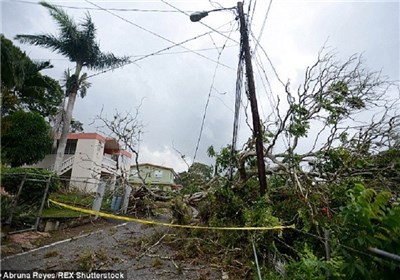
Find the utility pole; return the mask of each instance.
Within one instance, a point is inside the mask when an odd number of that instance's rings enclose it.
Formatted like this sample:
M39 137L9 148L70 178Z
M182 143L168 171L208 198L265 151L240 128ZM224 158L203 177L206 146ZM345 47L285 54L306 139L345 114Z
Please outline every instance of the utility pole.
M264 159L264 152L262 134L261 125L258 110L253 72L250 50L248 33L247 26L243 10L243 3L238 1L237 7L240 23L240 28L241 38L244 50L245 58L246 70L246 74L249 93L249 97L252 114L253 126L253 134L255 138L256 142L257 168L258 166L258 177L260 185L260 196L263 196L266 192L267 183L266 180L265 164Z

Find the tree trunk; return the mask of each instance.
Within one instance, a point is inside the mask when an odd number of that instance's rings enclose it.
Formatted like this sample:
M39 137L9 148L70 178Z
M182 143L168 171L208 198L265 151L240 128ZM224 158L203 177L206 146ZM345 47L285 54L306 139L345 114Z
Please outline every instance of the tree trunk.
M60 106L59 105L59 110L53 122L52 131L53 142L52 147L52 151L56 150L57 148L57 136L60 131L60 129L62 128L63 118L64 114L65 116L65 105L66 97L64 96L63 100Z
M54 167L54 172L60 175L66 146L69 132L70 130L70 125L73 111L79 87L78 83L79 79L79 75L82 68L82 64L78 63L77 62L75 74L77 84L73 86L68 95L68 102L65 114L64 123L63 125L56 156Z

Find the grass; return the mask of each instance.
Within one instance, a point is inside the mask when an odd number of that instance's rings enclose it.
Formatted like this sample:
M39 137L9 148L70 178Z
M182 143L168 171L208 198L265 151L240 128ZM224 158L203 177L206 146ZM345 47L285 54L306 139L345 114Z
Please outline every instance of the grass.
M55 205L50 208L47 208L43 209L42 217L45 218L72 218L79 217L87 215L87 214L82 213L68 209L58 207L58 206Z
M84 193L77 191L71 192L59 192L50 194L49 198L56 201L67 204L73 205L79 207L88 208L90 209L93 204L94 200L93 194ZM72 210L64 208L54 204L50 203L49 208L43 209L42 217L47 218L74 218L83 216L87 216L87 214ZM103 198L103 201L101 211L111 211L111 202L112 194L106 193Z
M49 198L56 201L68 204L75 205L83 207L88 207L90 208L93 203L93 197L94 196L78 192L69 192L67 193L52 193ZM72 210L64 208L50 203L50 207L43 209L42 218L74 218L83 216L87 216L87 214Z
M68 193L53 193L50 195L50 199L61 202L66 203L68 203L76 205L87 206L91 206L93 203L94 199L92 195L82 193L78 192L70 192Z

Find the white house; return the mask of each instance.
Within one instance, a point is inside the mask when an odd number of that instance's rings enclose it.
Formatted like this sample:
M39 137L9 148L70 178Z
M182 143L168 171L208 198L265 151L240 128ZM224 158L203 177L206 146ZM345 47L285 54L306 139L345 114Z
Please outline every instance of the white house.
M65 153L61 169L60 176L68 181L70 186L73 186L87 192L95 192L100 179L106 178L115 182L116 178L123 174L126 175L129 173L131 159L132 155L127 151L121 148L116 139L103 136L97 133L69 133ZM46 156L44 160L34 165L34 167L43 168L50 170L54 169L54 165L56 154L56 150Z

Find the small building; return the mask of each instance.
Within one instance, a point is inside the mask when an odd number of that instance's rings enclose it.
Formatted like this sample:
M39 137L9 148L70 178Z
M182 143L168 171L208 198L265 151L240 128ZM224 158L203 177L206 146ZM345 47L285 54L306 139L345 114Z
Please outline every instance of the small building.
M102 180L105 179L115 183L116 179L121 176L127 177L129 170L132 155L127 151L121 148L120 144L113 138L103 136L97 133L69 133L60 174L60 177L71 186L75 187L83 191L90 192L96 192L98 183ZM41 161L32 166L34 167L53 170L57 150L55 149Z
M175 184L175 178L179 175L171 168L163 166L146 163L143 164L135 165L131 166L130 170L129 179L129 183L133 185L140 185L144 184L153 187L157 187L162 190L174 190L180 187Z

